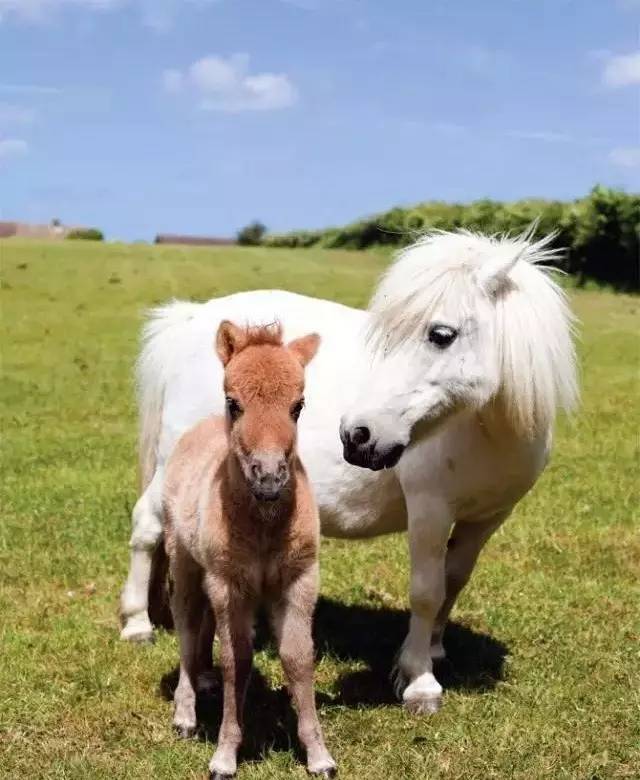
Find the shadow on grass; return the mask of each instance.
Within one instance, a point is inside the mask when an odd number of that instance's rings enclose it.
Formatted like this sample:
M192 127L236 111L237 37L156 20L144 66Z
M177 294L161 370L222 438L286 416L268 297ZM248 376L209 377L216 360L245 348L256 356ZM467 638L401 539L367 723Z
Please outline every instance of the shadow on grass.
M297 722L287 691L282 688L274 691L262 674L254 668L251 675L244 712L243 740L239 756L239 761L253 761L260 760L268 753L292 750L297 760L304 764L305 758L297 738ZM213 672L210 689L205 693L198 693L197 703L198 739L216 743L222 717L223 701L223 692L221 670L217 665ZM171 700L178 682L179 670L177 668L162 677L159 690L166 699ZM319 707L327 703L330 698L319 695L317 699Z
M364 663L368 668L341 674L336 685L336 694L331 696L318 692L316 698L319 707L336 706L362 707L398 704L389 679L394 658L407 632L409 611L361 605L348 605L321 597L317 606L314 624L314 636L317 657L330 656L338 661ZM448 659L436 663L434 673L444 688L481 693L492 689L503 677L507 646L490 636L477 632L461 624L450 622L445 632L444 643ZM293 751L300 761L304 759L296 735L296 719L286 689L273 690L260 672L254 668L249 686L245 711L244 741L240 757L244 760L257 760L269 751ZM200 738L216 741L222 713L222 683L220 669L216 666L211 691L198 697L198 720L201 725ZM266 620L260 618L257 626L255 647L275 654ZM164 698L171 699L179 677L176 669L162 677L160 688Z
M317 656L329 655L339 660L364 662L368 669L342 674L337 683L338 693L333 703L351 706L375 706L397 702L389 679L394 659L408 631L409 611L361 605L347 605L322 597L317 604L314 633ZM489 635L477 632L459 623L450 622L445 632L444 643L448 658L435 664L434 674L445 689L451 689L482 692L490 690L503 678L507 647Z

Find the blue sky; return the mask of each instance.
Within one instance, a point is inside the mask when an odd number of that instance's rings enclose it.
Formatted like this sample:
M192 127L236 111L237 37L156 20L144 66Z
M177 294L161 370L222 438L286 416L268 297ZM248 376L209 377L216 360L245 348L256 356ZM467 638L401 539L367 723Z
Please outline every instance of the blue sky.
M629 189L640 189L640 146L638 112L640 0L286 0L0 0L0 218L97 225L111 238L151 239L157 231L228 235L256 217L274 230L332 225L396 205L434 199L464 201L485 196L505 199L532 196L570 198L584 194L596 181Z

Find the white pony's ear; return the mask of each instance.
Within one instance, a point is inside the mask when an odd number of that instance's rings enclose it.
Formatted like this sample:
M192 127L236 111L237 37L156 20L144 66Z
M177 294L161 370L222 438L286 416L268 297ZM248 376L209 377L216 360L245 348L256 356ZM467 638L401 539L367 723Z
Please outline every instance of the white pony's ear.
M527 244L523 247L514 246L513 251L494 259L492 259L483 264L476 272L476 279L479 285L488 295L494 295L498 290L504 286L512 269L525 253L527 249Z

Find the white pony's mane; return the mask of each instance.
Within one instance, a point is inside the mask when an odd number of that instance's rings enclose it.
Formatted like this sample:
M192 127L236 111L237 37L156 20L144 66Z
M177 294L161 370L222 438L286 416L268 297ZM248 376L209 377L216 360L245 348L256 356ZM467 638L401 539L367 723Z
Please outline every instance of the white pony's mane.
M400 252L381 280L369 306L371 315L370 342L375 350L397 348L408 339L423 333L438 306L445 300L463 317L473 312L480 296L488 297L493 305L500 377L498 394L504 402L508 416L518 432L528 435L547 429L552 425L558 409L570 410L575 406L578 396L575 353L572 336L573 317L563 291L553 279L548 263L558 258L560 252L549 247L553 235L533 242L530 231L518 237L490 237L465 231L430 233ZM482 275L501 267L509 269L493 290L481 283Z

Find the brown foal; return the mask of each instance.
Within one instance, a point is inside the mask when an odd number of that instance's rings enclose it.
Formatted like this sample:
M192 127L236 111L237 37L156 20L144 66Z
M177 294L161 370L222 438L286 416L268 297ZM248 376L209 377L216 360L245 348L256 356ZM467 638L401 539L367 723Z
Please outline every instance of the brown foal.
M211 780L231 777L236 771L238 750L242 737L242 710L252 663L252 639L255 608L263 601L269 610L285 675L298 715L298 736L306 749L308 772L331 778L337 768L325 745L316 711L313 686L314 656L311 627L318 590L319 519L310 484L296 451L296 423L303 406L304 367L316 353L320 338L314 333L284 345L280 326L241 329L227 320L220 325L216 339L216 351L225 368L226 416L206 418L181 438L167 466L164 497L165 538L173 582L172 609L180 644L180 677L174 698L174 725L181 736L191 736L196 729L195 694L198 675L210 669L213 637L218 632L224 687L224 708L217 748L209 765Z

